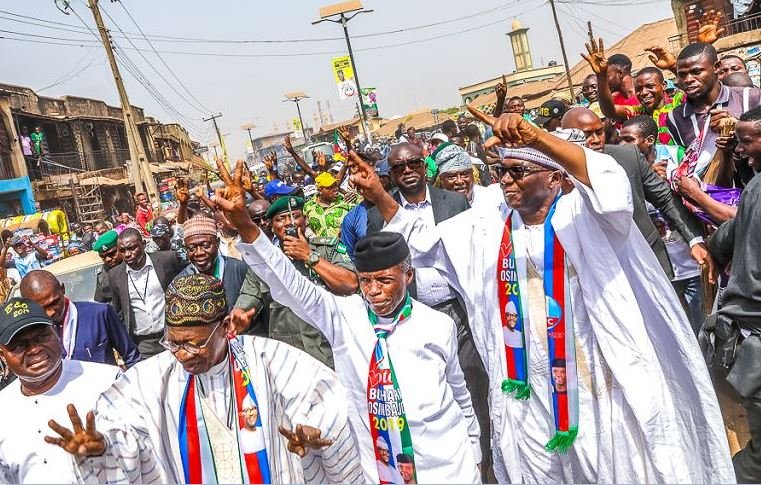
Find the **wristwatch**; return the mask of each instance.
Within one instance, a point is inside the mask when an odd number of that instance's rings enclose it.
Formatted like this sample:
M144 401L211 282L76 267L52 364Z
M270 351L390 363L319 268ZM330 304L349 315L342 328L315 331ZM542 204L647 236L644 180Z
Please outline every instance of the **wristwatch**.
M306 267L312 268L317 264L320 258L319 254L315 251L312 251L309 255L305 263Z

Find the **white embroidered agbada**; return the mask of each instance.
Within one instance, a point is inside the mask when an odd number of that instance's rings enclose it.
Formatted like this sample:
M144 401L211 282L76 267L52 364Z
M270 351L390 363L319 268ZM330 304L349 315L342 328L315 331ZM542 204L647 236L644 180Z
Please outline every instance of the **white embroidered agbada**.
M273 484L302 483L360 483L362 472L355 444L347 419L346 395L334 372L298 349L270 339L240 336L259 401L259 409ZM80 480L90 483L185 483L178 439L178 422L180 406L188 375L170 352L164 352L134 366L100 397L96 407L96 429L106 436L107 450L103 456L78 460ZM209 398L210 406L223 424L227 417L218 415L230 410L229 368L226 360L199 376ZM322 430L322 437L336 440L332 445L321 450L309 450L303 459L287 450L287 440L278 433L279 424L293 430L298 423Z
M452 318L413 300L412 314L387 337L388 351L396 372L412 439L418 483L481 483L476 464L480 462L479 428L457 356L456 328ZM237 245L244 259L269 287L273 298L281 304L289 307L302 319L322 332L333 349L336 371L348 393L350 422L358 443L365 483L379 483L379 475L369 421L367 390L370 361L377 339L369 319L366 305L361 296L338 297L312 283L298 272L284 253L271 244L262 232L254 243Z
M585 149L591 188L575 181L576 189L559 200L551 222L567 256L575 328L579 394L579 433L568 454L552 454L543 449L554 433L550 412L549 377L542 277L543 253L542 236L533 237L528 233L543 232L543 226L526 229L516 211L512 215L520 222L513 234L520 287L525 289L521 303L529 321L529 369L532 392L529 401L518 401L500 390L506 375L506 357L497 295L496 264L506 218L511 211L504 201L472 209L431 228L400 209L385 230L401 232L410 243L414 265L437 267L465 300L475 343L490 376L490 398L496 478L502 483L605 483L731 483L735 478L717 401L703 358L676 295L646 241L633 223L630 186L623 169L609 157Z

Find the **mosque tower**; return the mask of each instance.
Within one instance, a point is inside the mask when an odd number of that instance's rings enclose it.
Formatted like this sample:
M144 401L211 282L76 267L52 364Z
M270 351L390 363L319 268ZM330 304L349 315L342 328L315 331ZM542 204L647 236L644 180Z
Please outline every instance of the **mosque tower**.
M507 34L510 38L517 73L533 69L533 65L527 36L528 28L524 28L519 20L515 19L512 23L512 31Z

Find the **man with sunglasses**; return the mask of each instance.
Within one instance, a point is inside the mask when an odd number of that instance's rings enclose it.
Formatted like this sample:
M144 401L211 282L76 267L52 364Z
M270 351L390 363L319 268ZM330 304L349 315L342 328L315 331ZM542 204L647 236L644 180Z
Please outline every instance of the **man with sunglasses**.
M76 407L68 408L72 430L54 421L51 426L58 436L47 439L74 455L79 479L84 482L118 483L357 483L361 476L361 467L347 419L346 394L335 373L307 355L277 341L256 337L237 337L229 313L222 281L206 274L193 274L174 280L166 291L166 329L160 344L169 351L135 366L101 396L84 427ZM251 440L251 432L262 433L261 439Z
M458 356L472 400L481 430L482 478L486 480L490 465L488 402L488 378L474 346L465 310L455 291L437 269L424 265L418 265L415 269L415 279L409 290L412 297L429 306L450 316L456 323L458 334ZM440 189L427 184L424 152L418 146L408 143L402 143L393 147L388 158L391 180L399 190L391 196L405 211L420 217L433 226L453 217L469 208L468 202L463 194ZM367 235L379 232L384 226L382 215L376 207L368 210ZM450 146L465 151L456 145L446 142L438 146L433 157Z
M190 264L177 275L176 279L192 274L201 273L213 276L221 280L224 286L230 319L238 334L243 334L252 330L255 318L259 316L263 308L264 304L260 281L247 265L240 260L221 254L220 249L220 240L217 233L217 225L213 219L200 215L196 215L185 222L182 226L182 232L184 236L184 245ZM261 326L266 327L266 321ZM266 328L262 334L266 335Z
M104 364L63 359L61 342L57 336L52 320L47 316L45 309L32 300L25 298L11 298L0 307L0 381L5 380L10 373L18 377L0 392L0 483L78 483L75 465L68 454L44 438L47 431L47 422L52 418L59 420L68 419L66 404L73 404L85 408L92 408L100 394L112 384L118 373L118 368Z
M489 373L495 473L499 483L684 482L697 483L732 482L735 478L716 397L691 328L678 299L651 249L632 221L631 189L624 170L607 155L594 152L541 130L513 113L496 118L471 110L481 121L492 125L501 153L503 203L476 207L434 227L404 209L383 191L375 174L352 155L354 185L374 203L388 223L385 229L403 234L411 246L413 264L438 268L465 300L475 343ZM513 328L524 335L517 342L504 338L513 306L518 314ZM566 375L562 393L554 386L552 367L562 364Z
M271 204L266 200L254 200L248 207L248 212L253 222L257 224L273 243L277 243L277 239L273 234L270 220L265 216Z

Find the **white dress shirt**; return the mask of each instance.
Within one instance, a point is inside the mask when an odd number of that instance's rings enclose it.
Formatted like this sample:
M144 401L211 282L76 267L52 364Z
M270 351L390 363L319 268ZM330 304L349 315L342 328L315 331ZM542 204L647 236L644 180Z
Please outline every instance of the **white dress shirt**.
M415 267L415 273L417 292L416 299L429 306L433 306L456 298L456 294L439 271L431 267ZM423 220L425 224L432 227L436 225L429 190L427 186L425 199L419 203L414 203L408 202L400 192L400 204L403 209L413 213Z
M33 396L23 395L18 379L0 393L0 409L2 413L0 420L0 483L77 483L74 461L68 453L55 444L49 444L44 441L45 436L59 437L47 424L51 418L68 429L72 427L66 407L70 403L75 405L80 416L84 421L86 413L94 408L98 396L113 383L118 374L118 368L98 363L64 360L62 364L63 370L58 382L47 392Z
M135 319L135 335L148 335L162 331L164 327L165 295L150 257L146 256L146 264L139 270L134 270L126 265L129 289L130 303Z

